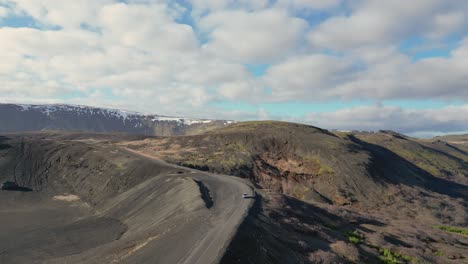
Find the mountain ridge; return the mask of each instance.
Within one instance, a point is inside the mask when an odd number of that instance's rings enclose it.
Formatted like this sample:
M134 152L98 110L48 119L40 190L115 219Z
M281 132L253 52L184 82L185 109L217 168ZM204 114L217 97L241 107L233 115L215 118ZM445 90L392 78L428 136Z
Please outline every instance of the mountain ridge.
M50 130L75 130L91 132L122 132L132 134L138 134L156 136L183 135L201 132L233 123L235 121L229 120L197 119L182 117L175 117L116 109L78 105L58 104L45 105L43 104L8 104L0 103L0 122L4 125L0 128L0 132L16 132Z

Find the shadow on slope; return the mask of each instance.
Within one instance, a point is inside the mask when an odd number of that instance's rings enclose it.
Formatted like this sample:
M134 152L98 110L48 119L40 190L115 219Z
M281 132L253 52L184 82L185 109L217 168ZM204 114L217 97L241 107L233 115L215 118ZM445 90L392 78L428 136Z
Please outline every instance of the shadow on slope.
M396 184L403 184L412 187L417 187L454 198L461 198L466 200L468 196L468 186L467 186L443 179L434 176L428 172L418 167L386 148L363 141L354 136L349 136L349 139L362 146L373 154L374 158L369 169L374 177L383 178L389 183Z
M342 215L330 212L317 206L300 201L291 197L274 195L272 196L266 195L270 198L266 202L262 196L258 196L247 218L241 226L222 259L221 264L242 263L269 263L273 264L280 263L357 263L379 263L375 252L367 252L348 244L345 233L350 230L354 230L358 224L364 224L380 226L386 226L382 222L372 219L363 217L349 212Z
M396 136L394 132L378 132L376 133L354 133L351 135L365 142L383 147L387 149L406 160L412 163L418 167L434 176L462 184L468 185L468 178L466 177L468 173L468 155L462 152L454 150L446 143L441 141L431 142L427 140L400 137Z

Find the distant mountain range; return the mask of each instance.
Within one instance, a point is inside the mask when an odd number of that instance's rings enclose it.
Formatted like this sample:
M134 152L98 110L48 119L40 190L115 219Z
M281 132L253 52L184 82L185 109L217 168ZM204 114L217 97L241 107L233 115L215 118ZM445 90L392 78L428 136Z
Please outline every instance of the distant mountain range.
M169 135L186 135L198 133L215 128L222 127L235 121L221 120L194 119L179 117L171 117L152 114L146 114L115 109L91 107L87 106L58 104L50 105L12 104L0 104L0 132L38 131L43 130L70 130L100 132L121 132L133 134L156 135L166 136Z

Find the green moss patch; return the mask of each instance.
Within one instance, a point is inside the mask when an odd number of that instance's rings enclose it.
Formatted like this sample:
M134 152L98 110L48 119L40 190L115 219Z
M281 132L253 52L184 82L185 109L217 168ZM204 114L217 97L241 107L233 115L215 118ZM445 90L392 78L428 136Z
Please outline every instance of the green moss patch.
M468 236L468 229L455 227L447 226L433 226L436 228L443 230L447 232L461 234L467 236Z
M364 236L360 234L356 231L348 231L344 234L348 241L349 242L353 244L360 244L364 243Z
M365 241L365 237L361 234L355 230L353 231L348 231L344 234L348 241L349 242L356 245L363 244L369 247L377 250L380 255L379 258L382 264L395 264L414 263L418 263L418 259L414 258L410 256L404 255L386 248L383 248L377 245L369 243Z

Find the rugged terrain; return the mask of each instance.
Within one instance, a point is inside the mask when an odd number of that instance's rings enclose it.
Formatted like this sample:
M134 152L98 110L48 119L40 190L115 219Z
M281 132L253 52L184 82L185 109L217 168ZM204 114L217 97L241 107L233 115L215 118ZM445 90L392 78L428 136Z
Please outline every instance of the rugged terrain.
M150 114L145 114L115 109L102 108L74 105L36 105L14 104L0 104L0 132L16 132L50 130L69 130L95 132L105 132L110 133L119 132L143 135L181 135L199 133L215 128L225 126L233 121L182 118L178 117L172 117Z
M371 133L332 133L322 129L304 125L270 121L238 123L199 135L163 138L150 138L134 141L120 142L119 145L177 164L200 169L248 178L257 185L258 191L262 196L241 228L227 254L238 255L247 249L251 253L239 258L240 263L304 263L339 263L343 262L366 263L455 263L466 262L468 256L467 237L461 234L454 234L435 227L467 229L467 152L455 145L445 142L413 139L390 131Z
M246 214L252 200L240 197L243 192L253 195L250 186L238 178L198 172L157 161L126 151L103 141L117 136L94 135L90 140L89 135L31 133L18 135L10 135L0 138L0 181L14 183L19 187L0 191L0 263L214 263L218 262Z
M140 135L47 131L5 135L0 142L0 180L16 183L23 191L0 191L3 202L0 208L2 250L0 256L2 262L21 263L30 260L49 263L120 263L208 263L212 262L229 263L468 263L467 178L468 151L460 138L415 139L392 131L366 132L332 132L311 126L290 123L265 121L235 123L194 135L165 137ZM241 199L240 192L250 192L249 181L255 186L255 199Z

